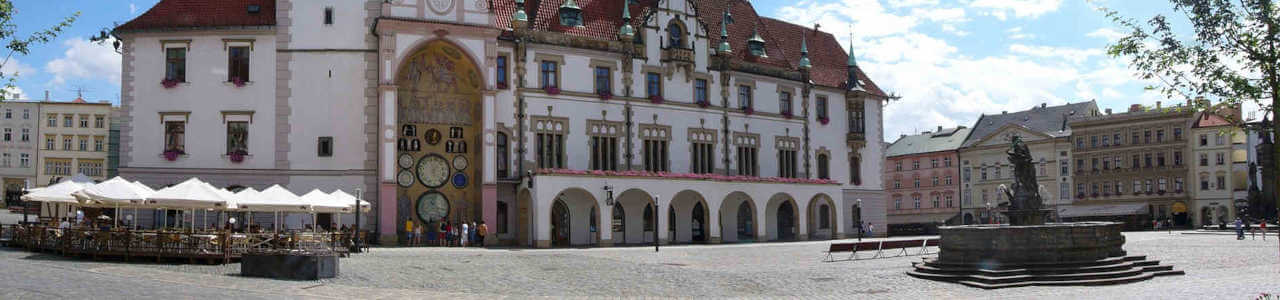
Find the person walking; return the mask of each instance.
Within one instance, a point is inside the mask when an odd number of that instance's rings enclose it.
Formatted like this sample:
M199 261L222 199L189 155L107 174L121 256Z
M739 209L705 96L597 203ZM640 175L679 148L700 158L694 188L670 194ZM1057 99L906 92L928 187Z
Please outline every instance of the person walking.
M438 246L447 246L447 241L446 236L448 231L447 222L443 217L438 224L436 228L437 238L438 242Z
M473 221L470 225L470 229L469 234L470 232L469 240L472 245L476 245L478 241L477 239L478 233L478 229L477 224Z
M477 230L476 228L478 238L477 243L478 246L483 247L485 246L485 240L488 233L488 228L484 221L480 221Z
M424 229L425 225L418 225L420 226L415 226L414 231L414 244L415 246L419 246L424 245L423 243L424 239L423 235L425 230Z
M1234 225L1237 233L1237 240L1242 240L1244 239L1244 235L1242 225L1242 221L1240 218L1236 218Z
M874 237L874 224L872 223L868 223L867 235L870 237Z
M1266 240L1265 238L1267 233L1266 230L1267 220L1263 219L1259 225L1260 230L1262 234L1262 237L1264 241Z
M453 246L453 241L455 237L455 230L456 230L452 225L446 221L445 220L444 227L446 234L446 239L445 246Z
M405 222L406 244L409 246L414 246L415 241L414 240L414 225L412 220L408 220Z

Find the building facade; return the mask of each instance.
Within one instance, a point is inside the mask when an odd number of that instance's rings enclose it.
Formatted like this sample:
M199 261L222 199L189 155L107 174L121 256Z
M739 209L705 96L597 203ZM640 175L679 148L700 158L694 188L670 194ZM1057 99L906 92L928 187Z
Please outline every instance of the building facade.
M37 183L37 167L36 163L39 125L39 102L23 101L4 101L0 106L0 135L0 185L3 190L5 204L17 204L24 188L29 187L35 187Z
M1233 223L1239 209L1248 206L1248 164L1247 137L1242 129L1232 124L1220 115L1208 112L1199 112L1192 121L1191 132L1191 139L1188 144L1195 161L1190 170L1192 181L1195 185L1189 190L1194 200L1192 211L1197 217L1190 221L1196 226Z
M1148 109L1136 104L1125 113L1093 115L1072 119L1073 139L1072 171L1074 175L1073 206L1060 209L1058 215L1068 220L1101 219L1126 221L1130 227L1149 225L1151 220L1172 220L1175 225L1186 225L1190 220L1188 216L1191 193L1187 189L1189 165L1192 155L1187 146L1190 136L1189 130L1194 113L1185 107L1161 108L1158 103L1156 109Z
M397 243L409 226L434 226L439 220L487 222L500 243L525 246L610 245L658 241L668 243L835 238L875 225L877 236L885 233L885 196L879 176L883 162L881 107L890 98L866 76L830 33L757 16L749 1L655 1L329 1L251 0L224 1L166 0L114 31L124 43L120 173L158 186L195 175L220 186L282 184L293 190L362 188L375 205L374 217L361 222L375 227L383 244ZM226 15L195 16L198 10Z
M39 118L38 137L33 135L32 140L39 139L39 149L36 153L37 179L37 186L46 186L77 174L82 174L94 180L104 180L106 175L106 167L109 150L108 144L111 104L107 102L89 102L78 98L67 102L58 102L48 101L39 103Z
M891 201L887 214L890 234L910 234L933 233L938 225L962 221L959 217L961 192L960 185L960 162L957 150L962 145L970 130L962 126L955 128L939 128L932 132L927 131L916 135L903 135L886 149L885 176L884 188Z
M1000 186L1008 187L1012 185L1014 173L1007 154L1012 136L1018 136L1026 143L1036 163L1037 180L1041 186L1040 194L1047 209L1071 203L1070 191L1072 175L1068 168L1072 150L1070 139L1073 130L1067 123L1068 118L1098 114L1096 102L1091 101L1052 106L1044 104L1025 111L987 115L982 115L972 128L959 153L962 182L964 220L966 224L975 223L999 222L1004 216L992 211L998 210L1000 203L1010 201Z

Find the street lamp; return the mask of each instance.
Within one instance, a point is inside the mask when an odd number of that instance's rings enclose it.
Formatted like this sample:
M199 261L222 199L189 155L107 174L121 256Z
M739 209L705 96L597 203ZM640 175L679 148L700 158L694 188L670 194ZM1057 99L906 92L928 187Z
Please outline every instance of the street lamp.
M861 209L862 199L856 199L855 212L858 217L858 241L861 242L864 232L863 223L861 219Z
M361 188L358 187L354 189L355 193L355 225L352 238L353 242L349 250L350 253L360 253L361 251L359 238L360 234L360 216L362 208L361 206L362 192Z
M658 233L661 227L658 223L659 209L659 204L660 195L655 194L653 198L654 202L653 218L653 222L654 228L653 232L655 252L659 252L659 240Z
M606 194L606 205L609 206L613 206L615 202L613 194L613 187L611 186L606 182L603 188Z

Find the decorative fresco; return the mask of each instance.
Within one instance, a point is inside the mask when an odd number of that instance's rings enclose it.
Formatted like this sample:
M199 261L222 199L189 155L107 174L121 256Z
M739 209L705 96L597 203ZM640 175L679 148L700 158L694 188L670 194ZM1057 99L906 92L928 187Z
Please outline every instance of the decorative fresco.
M481 178L477 167L478 149L467 145L478 145L481 122L483 80L480 71L460 49L448 42L434 41L426 44L405 58L404 63L396 77L397 91L397 125L401 128L397 143L397 175L398 193L411 202L399 212L401 224L412 219L417 227L425 225L428 230L435 228L442 217L452 222L473 222L479 216L475 211L481 200L480 188L469 178Z

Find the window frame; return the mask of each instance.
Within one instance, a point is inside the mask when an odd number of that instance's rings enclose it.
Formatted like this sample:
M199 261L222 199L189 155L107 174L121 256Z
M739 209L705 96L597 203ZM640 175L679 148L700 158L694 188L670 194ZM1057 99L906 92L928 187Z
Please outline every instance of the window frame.
M252 47L248 45L232 45L226 47L228 61L227 68L227 82L236 82L238 78L243 82L251 82L251 71L250 73Z
M185 47L165 47L165 62L164 79L167 80L182 83L186 82L186 56L188 49Z

